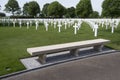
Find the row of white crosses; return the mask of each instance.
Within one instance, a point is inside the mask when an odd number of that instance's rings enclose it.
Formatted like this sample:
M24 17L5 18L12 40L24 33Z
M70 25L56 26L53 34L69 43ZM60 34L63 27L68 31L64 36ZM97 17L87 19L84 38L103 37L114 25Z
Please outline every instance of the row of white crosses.
M26 22L27 28L28 30L31 25L32 27L32 21L27 21L27 20L23 22ZM21 29L22 27L23 21L21 20L19 20L19 25Z
M58 21L58 32L61 32L61 28L63 24L65 28L66 31L67 27L70 28L72 25L74 28L74 34L77 34L77 28L79 28L80 24L78 26L77 22L74 26L74 21L72 20L67 20L69 21L66 20L62 21Z
M102 22L106 25L106 29L107 31L109 25L111 28L111 33L114 33L114 29L117 28L117 27L119 23L119 21L118 20L110 19L105 19L107 20L102 20Z
M32 26L32 21L30 20L24 20L25 23L26 21L27 29L31 28L29 27ZM35 29L37 30L39 25L39 21L35 20L35 26L36 28ZM21 29L22 26L22 22L23 21L19 20L19 25Z
M74 34L77 34L77 30L79 30L81 26L82 22L81 20L77 20L76 19L77 23L75 23L75 20L64 20L66 19L62 20L56 19L58 20L44 20L44 26L46 27L46 31L49 31L47 30L48 28L48 24L52 24L50 25L55 27L54 28L58 27L58 32L61 32L61 28L64 26L65 31L67 28L68 26L68 28L73 26L74 28Z
M100 19L99 21L102 25L104 22L105 27L106 25L106 29L107 31L108 27L111 27L111 33L114 33L115 27L117 30L118 25L120 22L120 20L118 19Z
M106 30L107 30L109 26L111 29L111 33L114 33L115 28L117 28L120 21L119 19L96 19L98 20L94 19L92 20L90 21L92 21L99 24L98 26L102 25L101 26L103 27L106 26Z
M7 21L11 23L13 23L13 27L17 26L16 25L16 23L18 23L21 29L23 23L24 23L28 26L27 27L28 30L34 21L36 29L37 30L39 26L39 22L44 23L46 31L48 31L49 24L52 24L50 25L54 27L54 28L58 27L58 32L61 32L61 28L63 25L65 30L66 29L73 26L74 28L74 34L77 34L77 30L79 30L81 26L82 22L81 19L12 19L6 20L8 19L3 19L2 18L1 23L5 21ZM83 21L85 20L90 26L93 30L95 38L96 36L97 38L98 26L102 25L103 28L105 25L107 30L109 25L111 28L111 33L114 33L114 28L118 28L117 27L120 21L119 19L83 19Z
M117 27L119 23L119 21L115 20L111 20L111 25L110 25L112 28L111 33L114 33L114 29L117 28Z
M58 32L61 32L61 27L64 26L65 26L65 28L66 30L68 25L69 27L73 25L74 24L73 21L62 20L60 19L61 20L58 19L56 20L44 20L44 24L47 29L46 23L48 26L48 24L52 24L50 25L55 27L54 28L58 27Z

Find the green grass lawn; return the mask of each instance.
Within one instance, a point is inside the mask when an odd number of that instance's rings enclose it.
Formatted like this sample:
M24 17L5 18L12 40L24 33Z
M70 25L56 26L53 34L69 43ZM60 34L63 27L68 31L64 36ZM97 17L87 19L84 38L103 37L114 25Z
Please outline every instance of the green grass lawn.
M53 27L49 27L49 31L47 33L45 30L44 26L42 25L41 24L37 31L35 30L35 26L29 28L28 30L26 27L22 27L21 29L18 27L0 27L0 75L2 75L18 71L23 70L26 68L21 64L20 60L21 58L30 57L30 56L27 52L27 48L31 47L35 47L40 46L54 44L70 42L79 41L84 40L95 39L94 34L88 24L84 23L83 23L81 28L78 32L77 35L74 35L74 31L73 31L72 27L65 30L64 27L62 28L61 33L58 32L58 28L54 29ZM115 33L113 34L111 33L111 29L105 30L105 28L99 28L98 38L103 38L111 40L111 43L110 43L106 45L112 48L120 50L120 24L118 28L119 29L115 29Z

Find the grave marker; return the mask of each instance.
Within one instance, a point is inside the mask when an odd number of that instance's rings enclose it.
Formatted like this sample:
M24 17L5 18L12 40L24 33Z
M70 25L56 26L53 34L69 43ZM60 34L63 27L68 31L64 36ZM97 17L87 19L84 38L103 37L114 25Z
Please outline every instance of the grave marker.
M48 31L48 23L46 21L45 24L46 31Z
M35 25L36 23L36 31L38 28L38 21L36 21Z
M111 29L112 27L111 32L112 33L114 33L114 20L112 20L111 23Z
M67 29L67 22L65 21L64 25L65 23L65 29Z
M94 26L94 36L97 37L98 29L98 25L96 23Z
M22 23L20 19L19 23L20 29L22 26L21 25Z
M74 29L74 34L77 34L77 30L78 26L76 22L74 26L73 25Z
M30 19L30 26L32 26L32 21Z
M56 28L56 26L57 22L55 20L54 24L54 28Z
M106 21L106 31L108 29L109 23L110 22Z
M62 28L61 22L58 22L58 30L59 28L58 32L61 32L61 26Z
M29 29L29 21L27 21L27 29Z
M16 22L14 20L13 23L13 27L15 27Z

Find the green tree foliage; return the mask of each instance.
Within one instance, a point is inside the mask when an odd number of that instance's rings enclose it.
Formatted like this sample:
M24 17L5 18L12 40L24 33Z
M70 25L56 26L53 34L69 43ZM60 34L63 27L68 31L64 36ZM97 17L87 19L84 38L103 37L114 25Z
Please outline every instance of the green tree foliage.
M32 16L38 16L36 15L40 13L40 8L37 2L35 1L31 1L33 2L29 2L29 6L28 13Z
M105 17L112 17L110 18L116 17L120 17L120 0L104 0L103 4L102 5L102 16Z
M24 4L23 9L23 14L29 16L34 16L34 17L38 15L39 13L40 15L40 9L39 4L35 1L31 1L31 2Z
M11 12L13 15L21 10L20 9L18 2L15 0L9 0L7 4L5 6L5 11L7 12Z
M28 10L29 8L29 3L25 3L23 7L23 15L25 16L29 16Z
M45 17L49 16L47 15L48 13L47 8L48 10L49 3L47 3L43 6L42 13Z
M60 17L59 18L63 17L66 12L66 11L65 7L58 2L56 1L52 2L48 7L48 15L52 17L58 17L56 18Z
M89 17L92 18L99 18L99 13L97 11L93 11L93 13L91 13Z
M73 7L71 7L67 9L66 17L68 18L72 18L76 17L75 10L75 8Z
M7 15L5 13L1 13L0 11L0 17L5 17Z
M79 0L81 1L77 4L76 9L76 13L78 17L84 18L88 18L93 11L92 9L91 2L90 0Z

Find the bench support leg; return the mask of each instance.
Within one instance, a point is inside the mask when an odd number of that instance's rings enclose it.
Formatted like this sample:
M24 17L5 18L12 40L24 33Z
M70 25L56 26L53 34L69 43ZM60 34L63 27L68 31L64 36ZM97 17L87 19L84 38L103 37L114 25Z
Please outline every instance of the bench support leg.
M79 53L79 49L72 49L71 51L70 49L70 54L77 56L79 56L78 51Z
M46 54L41 54L40 56L39 54L39 59L41 63L41 64L45 64L46 62Z
M104 45L96 45L95 47L94 45L94 50L97 51L102 51L102 49Z

